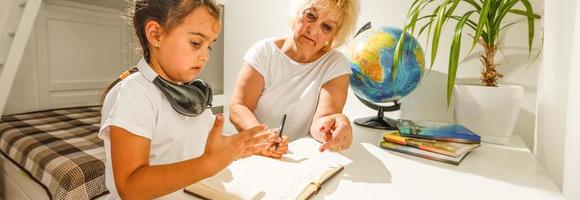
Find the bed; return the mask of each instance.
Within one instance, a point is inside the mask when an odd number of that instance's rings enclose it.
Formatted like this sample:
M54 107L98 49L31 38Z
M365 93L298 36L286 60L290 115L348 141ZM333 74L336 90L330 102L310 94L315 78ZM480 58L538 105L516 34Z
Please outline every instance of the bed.
M2 116L0 123L0 151L2 155L1 165L3 174L2 181L5 196L10 196L10 193L17 193L11 189L21 190L19 197L23 195L29 199L37 199L39 195L39 185L44 191L44 199L90 199L103 198L108 192L105 185L104 166L105 153L102 140L97 137L100 119L100 106L90 106L42 111Z

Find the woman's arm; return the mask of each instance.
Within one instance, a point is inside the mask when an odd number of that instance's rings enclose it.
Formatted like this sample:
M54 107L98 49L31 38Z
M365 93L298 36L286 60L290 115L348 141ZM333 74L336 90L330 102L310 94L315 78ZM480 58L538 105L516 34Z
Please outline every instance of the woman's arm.
M310 130L312 136L323 144L320 148L321 152L327 149L335 150L340 149L347 149L350 145L352 141L352 130L349 119L341 113L346 101L348 91L349 79L349 75L343 75L329 81L322 86L320 93L317 107Z
M257 105L258 100L264 88L265 81L262 75L247 63L244 63L240 72L238 78L231 100L229 108L230 114L230 120L237 130L241 131L257 125L260 123L257 119L253 112ZM288 149L288 140L287 136L282 138L274 138L268 141L271 147L255 152L257 154L275 158L281 158L283 154L287 153ZM273 148L273 144L278 144L279 148Z
M218 115L208 138L205 150L203 155L197 158L170 164L158 165L149 165L149 158L150 140L133 134L122 128L110 125L111 152L111 156L115 182L118 192L122 199L151 199L171 193L210 176L214 175L233 161L241 157L250 156L253 152L267 147L264 141L273 136L265 133L257 133L264 130L265 126L258 126L232 136L222 136L223 116Z
M229 106L230 116L230 120L237 130L241 131L260 124L253 112L257 105L258 100L264 88L265 81L262 75L248 64L244 63L240 71L237 82L234 88L233 94Z

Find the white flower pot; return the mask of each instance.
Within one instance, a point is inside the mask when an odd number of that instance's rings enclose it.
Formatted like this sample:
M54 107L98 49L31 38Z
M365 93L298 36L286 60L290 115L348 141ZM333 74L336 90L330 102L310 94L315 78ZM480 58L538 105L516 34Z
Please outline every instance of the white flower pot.
M515 85L501 85L497 87L486 87L478 85L455 85L453 97L454 109L454 116L455 122L463 125L474 132L480 135L482 141L487 142L501 144L506 144L509 140L511 136L519 114L522 99L524 91L523 87Z

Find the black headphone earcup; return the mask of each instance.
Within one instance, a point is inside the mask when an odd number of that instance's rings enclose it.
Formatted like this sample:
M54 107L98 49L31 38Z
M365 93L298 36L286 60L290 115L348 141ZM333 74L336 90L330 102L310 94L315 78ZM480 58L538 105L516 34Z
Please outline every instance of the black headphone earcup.
M206 104L208 107L212 107L213 95L212 89L208 83L200 79L197 79L190 83L190 84L195 86L203 92L203 95L206 100Z

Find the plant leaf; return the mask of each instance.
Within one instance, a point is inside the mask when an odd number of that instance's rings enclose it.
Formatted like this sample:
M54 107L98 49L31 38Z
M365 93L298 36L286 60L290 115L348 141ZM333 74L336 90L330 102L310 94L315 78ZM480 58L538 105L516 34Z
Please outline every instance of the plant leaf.
M444 16L445 16L447 9L447 5L453 1L454 0L446 0L445 2L438 7L438 11L436 19L436 21L434 29L434 34L432 40L431 52L430 69L431 69L434 64L437 55L439 40L440 40L441 32L446 20Z
M477 24L473 21L468 19L466 21L466 25L467 25L475 31L477 30L477 26L476 28ZM459 21L463 18L460 16L451 16L450 18L455 20Z
M503 26L504 27L501 27L500 31L511 26L516 24L520 22L516 21L514 22L512 22L508 24Z
M432 20L428 22L421 27L419 31L418 36L421 36L425 29L428 28L430 29L432 24L434 20Z
M451 45L449 61L448 73L447 88L447 106L450 106L453 89L454 83L455 83L456 75L458 67L459 59L461 44L461 38L463 29L468 19L475 11L474 10L466 12L456 25L454 34L453 39Z
M477 25L477 29L474 38L472 46L469 52L470 52L474 49L478 42L485 27L484 27L488 22L487 17L486 17L491 9L491 4L493 0L483 0L483 4L482 9L481 9L479 14L480 16Z
M528 12L526 11L521 10L517 9L510 9L509 12L511 13L520 15L528 17L526 16L528 16ZM537 14L534 13L533 15L535 19L541 19L541 16Z
M509 0L505 3L500 5L499 9L498 7L499 12L496 17L491 20L493 20L492 25L488 30L489 36L487 41L486 39L486 43L491 44L495 44L498 37L499 37L499 33L501 29L500 25L505 17L509 12L509 10L519 1L517 0Z
M528 22L528 40L529 50L529 54L531 54L532 47L533 43L534 31L534 14L533 9L530 2L527 0L520 0L518 1L523 3L526 9Z

